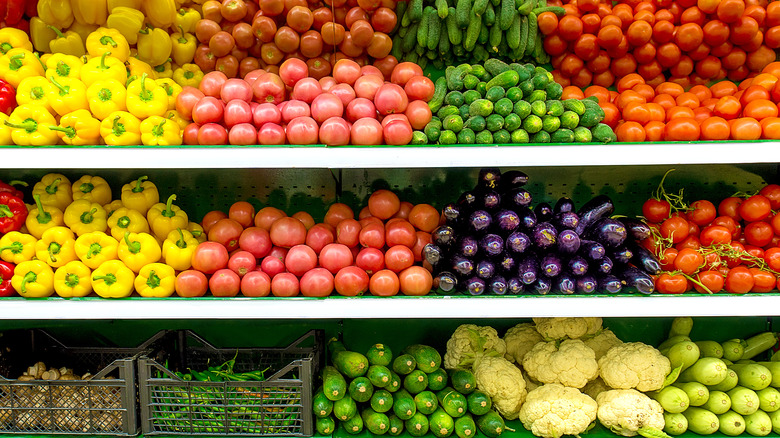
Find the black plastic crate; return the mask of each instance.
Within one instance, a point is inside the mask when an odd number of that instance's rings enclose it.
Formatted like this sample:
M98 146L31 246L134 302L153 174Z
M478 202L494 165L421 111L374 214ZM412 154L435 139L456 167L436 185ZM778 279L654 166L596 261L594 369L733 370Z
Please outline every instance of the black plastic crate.
M0 343L0 433L17 434L44 434L135 435L139 432L136 383L136 360L142 353L151 354L153 344L163 338L165 332L161 332L139 346L131 348L115 347L70 347L63 344L50 334L42 330L22 330L4 333ZM66 367L72 370L71 380L32 380L24 375L29 367L36 366L31 361L39 361L48 367Z
M148 435L312 436L314 432L311 399L322 347L322 330L311 330L284 348L217 348L190 330L179 332L178 354L155 360L144 356L139 358L139 387L142 433ZM239 373L266 369L264 381L212 381L206 382L182 379L182 374L194 370L204 370L211 366L216 366L235 358L234 372Z

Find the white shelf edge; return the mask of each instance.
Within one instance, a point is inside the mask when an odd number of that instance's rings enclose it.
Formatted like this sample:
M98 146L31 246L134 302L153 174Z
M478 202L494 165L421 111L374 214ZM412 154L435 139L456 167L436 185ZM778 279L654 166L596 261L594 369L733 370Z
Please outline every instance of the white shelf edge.
M144 299L140 298L117 300L91 298L85 299L64 299L26 300L22 298L0 299L0 320L39 320L126 319L143 320L188 319L362 319L457 318L461 319L594 316L607 317L740 316L780 316L780 295L749 294L744 296L724 295L674 295L585 297L578 296L556 297L464 297L330 298L322 299L302 298L258 299L246 298L212 299Z
M757 157L755 163L780 163L780 150L775 142L699 142L687 144L674 143L638 144L522 146L382 147L368 148L347 147L337 148L315 147L235 147L213 148L190 147L174 148L112 148L103 146L75 148L0 148L4 157L0 168L11 169L116 169L139 168L169 169L173 166L178 169L197 168L219 169L234 168L414 168L441 167L478 167L495 166L498 162L503 166L595 166L704 164L741 164L745 157ZM741 154L733 154L733 150L740 150Z

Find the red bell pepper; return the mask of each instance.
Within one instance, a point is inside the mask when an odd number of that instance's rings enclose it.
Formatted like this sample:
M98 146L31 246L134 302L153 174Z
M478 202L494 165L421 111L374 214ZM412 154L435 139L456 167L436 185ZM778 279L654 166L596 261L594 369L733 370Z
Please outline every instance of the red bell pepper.
M25 15L28 19L30 18L37 17L38 15L37 10L38 0L27 0L25 3Z
M26 187L29 185L23 181L18 181L14 180L7 183L0 181L0 193L4 192L8 192L17 197L23 199L24 197L22 192L14 186L19 185Z
M11 279L14 274L15 265L4 261L0 260L0 297L9 297L14 295L16 293L12 287Z
M13 110L17 107L16 91L12 85L6 81L0 78L0 112L10 115Z
M26 8L25 4L26 0L0 0L7 3L7 7L3 22L10 26L14 26L19 23L23 16Z
M13 231L18 231L25 223L28 213L27 208L21 198L14 196L8 192L0 192L0 235Z

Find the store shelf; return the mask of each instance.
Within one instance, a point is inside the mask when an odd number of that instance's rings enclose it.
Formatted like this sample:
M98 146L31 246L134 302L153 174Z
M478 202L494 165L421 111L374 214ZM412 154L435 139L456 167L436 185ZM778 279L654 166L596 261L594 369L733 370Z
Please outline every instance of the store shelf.
M780 150L773 142L742 142L657 143L594 145L530 145L526 146L376 147L177 147L69 147L33 148L1 147L0 152L4 156L2 168L13 169L135 169L262 168L424 168L507 166L598 166L700 164L741 164L748 156L753 163L780 163Z
M310 298L245 298L151 299L135 298L116 300L107 300L98 298L25 300L21 298L3 299L0 320L40 320L51 319L84 320L128 319L141 320L186 319L318 319L429 318L511 318L564 316L637 317L712 316L775 316L780 305L780 294L747 294L749 295L619 296L473 297L442 296L378 298L374 297L348 298L333 297L324 299Z

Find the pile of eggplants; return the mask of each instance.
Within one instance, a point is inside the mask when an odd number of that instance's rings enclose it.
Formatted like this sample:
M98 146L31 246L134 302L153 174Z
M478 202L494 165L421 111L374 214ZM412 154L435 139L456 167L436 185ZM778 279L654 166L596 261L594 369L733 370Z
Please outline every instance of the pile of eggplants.
M440 294L462 293L469 295L574 294L615 293L635 291L648 295L654 291L654 281L650 274L660 274L661 268L655 256L638 243L651 235L647 224L636 218L613 218L614 205L608 196L598 195L577 209L572 199L561 197L553 206L543 202L532 206L532 194L525 187L529 177L521 171L513 170L502 173L497 168L481 169L475 189L462 193L457 202L448 204L441 210L445 222L431 233L433 242L423 249L423 257L434 269L434 285Z

